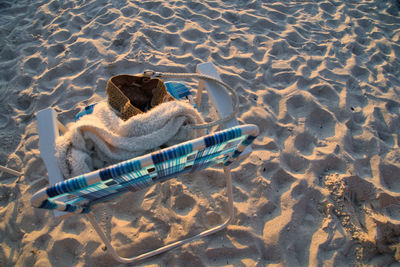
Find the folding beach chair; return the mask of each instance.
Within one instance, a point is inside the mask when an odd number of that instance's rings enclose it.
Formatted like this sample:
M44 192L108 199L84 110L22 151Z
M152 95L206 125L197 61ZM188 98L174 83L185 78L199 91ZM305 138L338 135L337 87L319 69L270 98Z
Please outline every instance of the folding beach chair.
M66 180L62 176L54 156L55 140L58 135L59 130L65 131L62 125L57 121L55 112L51 108L38 112L38 120L39 138L41 155L45 163L49 175L50 185L36 193L30 201L34 207L55 210L55 216L62 216L68 214L85 214L96 231L116 260L125 263L136 262L179 246L198 238L203 237L224 229L233 219L234 212L230 166L235 161L248 155L251 151L249 146L257 136L259 131L256 125L247 125L237 126L237 121L233 119L224 123L229 127L211 134L122 162L111 166ZM125 193L142 189L186 173L194 173L215 165L222 165L226 178L229 218L223 223L192 237L177 241L152 251L130 258L126 258L119 256L90 211L92 206ZM199 86L198 95L201 95L202 87L206 88L220 116L224 116L232 112L232 106L226 105L226 103L230 104L229 95L218 86L209 81L202 81ZM205 63L198 66L198 72L220 79L212 63Z

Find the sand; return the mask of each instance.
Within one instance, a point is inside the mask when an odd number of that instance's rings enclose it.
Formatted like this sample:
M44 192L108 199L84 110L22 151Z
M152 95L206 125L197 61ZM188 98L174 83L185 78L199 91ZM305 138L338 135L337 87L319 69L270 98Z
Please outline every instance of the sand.
M39 154L36 112L47 107L54 107L63 123L71 122L81 107L105 99L105 84L112 75L139 73L146 69L175 72L194 72L197 64L210 61L215 64L223 80L234 87L240 97L239 122L258 124L261 133L252 146L254 153L232 170L236 219L226 230L145 261L142 265L163 266L350 266L358 265L395 266L400 264L400 32L400 2L395 0L249 1L139 1L113 0L61 1L56 0L20 1L3 0L0 6L0 164L25 173L20 178L2 172L0 179L0 266L118 266L84 217L77 216L58 222L51 212L32 208L29 200L35 192L48 184L47 173ZM221 221L226 214L223 174L221 169L210 169L198 175L170 181L124 197L122 202L100 206L94 211L101 224L123 255L129 256L195 233Z

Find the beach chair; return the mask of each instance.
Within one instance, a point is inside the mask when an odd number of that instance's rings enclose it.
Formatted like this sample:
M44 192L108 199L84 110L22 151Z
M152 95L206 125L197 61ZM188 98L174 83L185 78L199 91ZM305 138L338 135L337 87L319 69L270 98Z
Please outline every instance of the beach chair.
M249 146L258 134L258 126L249 124L238 126L235 119L225 122L226 129L215 132L208 135L141 156L92 172L69 179L64 180L54 155L55 149L55 140L59 133L65 131L65 127L57 121L55 110L48 108L37 113L39 134L40 152L48 172L50 185L33 195L31 202L34 207L49 209L55 211L55 216L61 218L69 214L84 214L116 260L123 263L134 263L182 245L195 239L203 237L224 229L232 221L234 212L230 166L233 162L249 155L251 151ZM139 190L181 175L187 173L194 173L216 165L222 165L226 179L226 190L228 202L229 216L227 220L221 224L191 237L177 241L152 251L130 258L120 257L90 211L93 205L107 201L125 193ZM223 116L232 111L232 106L226 105L230 97L227 92L221 93L221 88L208 81L203 81L199 83L198 97L204 88L208 91L211 101L215 106L219 115ZM198 66L198 72L220 79L214 66L210 63L205 63ZM197 98L196 103L201 103Z

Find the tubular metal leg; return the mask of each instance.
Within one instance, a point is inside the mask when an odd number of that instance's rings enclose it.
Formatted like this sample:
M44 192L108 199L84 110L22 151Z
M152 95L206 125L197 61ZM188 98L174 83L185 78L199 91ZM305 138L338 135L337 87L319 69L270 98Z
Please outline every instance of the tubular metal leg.
M18 176L22 176L22 173L12 169L8 168L4 166L0 165L0 171L3 171L12 175Z
M123 263L135 263L150 257L167 251L177 247L181 246L198 238L204 237L211 234L215 233L223 229L232 222L234 215L234 211L232 189L231 173L229 167L224 167L224 171L226 178L226 183L228 200L229 214L229 218L223 223L210 229L204 231L194 236L181 240L175 242L151 251L131 258L126 258L119 256L115 248L111 245L111 241L107 238L100 226L97 222L92 214L87 214L87 218L92 225L99 236L103 241L116 260Z

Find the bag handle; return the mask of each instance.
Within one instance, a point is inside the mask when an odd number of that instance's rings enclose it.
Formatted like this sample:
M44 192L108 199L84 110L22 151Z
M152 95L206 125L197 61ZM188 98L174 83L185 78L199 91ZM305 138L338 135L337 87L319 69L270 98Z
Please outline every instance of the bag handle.
M228 115L223 118L217 120L209 123L191 125L193 129L200 129L209 128L229 121L235 118L239 110L239 98L237 94L234 89L227 84L216 78L211 76L202 74L194 73L168 73L156 72L149 70L144 71L144 76L149 78L153 77L160 78L183 78L181 79L189 78L193 78L201 80L207 80L212 81L220 85L228 90L231 94L233 101L233 111Z

